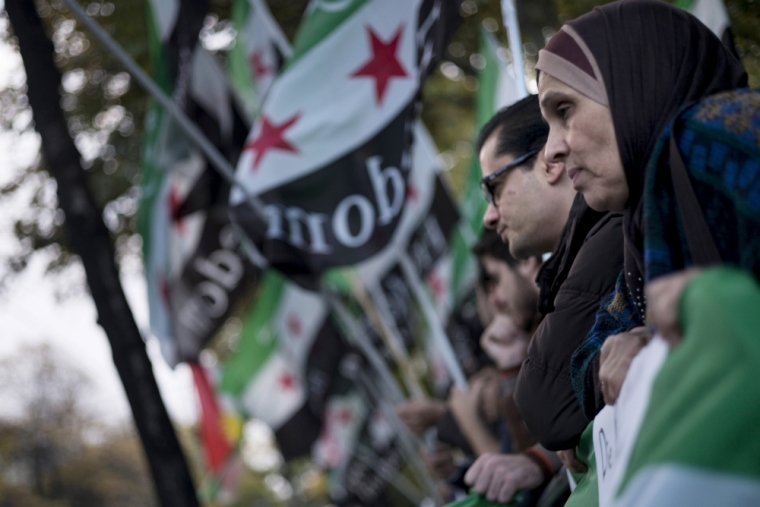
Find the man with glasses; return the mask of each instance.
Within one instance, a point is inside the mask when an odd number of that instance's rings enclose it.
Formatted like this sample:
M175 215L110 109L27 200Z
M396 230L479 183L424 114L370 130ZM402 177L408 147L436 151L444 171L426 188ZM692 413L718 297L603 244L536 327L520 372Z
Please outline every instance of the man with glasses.
M576 194L562 164L547 164L543 152L549 129L541 116L537 96L530 96L497 113L482 129L477 144L483 178L480 185L489 204L483 219L486 227L496 230L515 258L527 258L552 252L551 257L543 265L536 279L540 291L538 309L544 318L532 338L525 361L519 375L514 399L530 433L547 449L565 451L566 463L571 463L574 448L589 423L580 406L570 379L570 362L573 351L583 342L592 326L601 300L614 289L616 279L623 266L622 216L614 213L598 213L588 207L580 194ZM535 486L538 479L537 467L525 467L519 456L488 455L478 459L465 478L476 490L502 502L516 490ZM598 364L591 378L586 381L598 384Z

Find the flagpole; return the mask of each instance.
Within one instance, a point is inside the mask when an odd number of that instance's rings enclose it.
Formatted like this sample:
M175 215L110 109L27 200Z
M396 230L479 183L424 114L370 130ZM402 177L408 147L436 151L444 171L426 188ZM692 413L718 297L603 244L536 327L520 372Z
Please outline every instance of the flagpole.
M468 388L467 381L440 320L413 264L407 253L403 252L400 256L400 264L403 273L422 308L430 329L437 351L441 353L445 365L455 385L465 392Z
M386 365L384 360L370 342L367 336L360 328L354 317L350 315L349 311L337 295L323 287L322 291L329 303L333 311L345 330L345 335L351 337L352 342L356 344L364 357L368 360L373 369L377 372L383 384L393 403L397 404L402 402L406 399L401 389Z
M251 194L244 185L235 178L235 169L230 163L204 135L200 129L188 118L184 112L155 82L111 36L83 10L76 0L62 0L72 12L113 55L124 65L127 70L150 95L159 102L166 111L170 114L180 127L204 154L221 175L231 186L238 187L243 193L258 216L265 217L263 204L258 197Z
M518 88L518 93L521 98L528 95L526 84L522 45L520 31L516 11L513 0L502 0L501 4L504 23L507 32L510 50Z
M402 448L405 452L412 468L416 469L417 473L427 487L437 505L443 505L443 500L438 490L436 482L430 475L426 466L421 458L420 454L402 421L401 421L392 404L382 396L382 393L367 374L360 371L357 376L357 380L364 388L370 397L374 398L378 406L386 415L395 429L398 436Z
M398 329L390 313L384 296L378 287L370 288L369 293L361 282L358 281L352 285L360 305L376 327L379 335L399 366L407 388L412 397L421 398L425 396L424 390L417 379L409 362L408 353L404 346Z

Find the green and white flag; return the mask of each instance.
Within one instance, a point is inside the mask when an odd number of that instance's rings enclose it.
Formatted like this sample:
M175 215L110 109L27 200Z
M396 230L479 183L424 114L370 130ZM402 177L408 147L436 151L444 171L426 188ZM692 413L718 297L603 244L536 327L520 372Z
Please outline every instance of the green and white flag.
M163 355L169 364L195 359L203 346L227 316L249 280L255 277L256 271L238 251L238 240L228 218L229 187L165 111L154 102L148 110L143 153L143 181L138 226L142 235L152 332L160 341ZM246 137L248 125L233 95L223 69L199 43L198 36L206 14L204 3L175 0L152 0L149 11L149 45L157 83L181 105L186 115L198 124L208 139L230 160L236 160Z
M732 34L730 30L730 20L725 6L723 0L677 0L676 5L692 14L709 28L736 57L737 55Z
M237 180L265 203L267 223L264 229L246 202L243 193L233 189L231 199L236 219L271 265L306 285L316 286L316 277L330 267L353 265L381 252L394 237L407 199L414 125L418 114L420 84L442 52L456 6L440 0L349 0L338 2L312 1L293 47L293 55L272 86L237 166Z
M237 34L236 42L229 54L228 65L232 82L239 95L245 102L248 113L253 117L257 113L262 101L285 61L291 56L292 50L289 43L271 14L264 0L234 0L232 16Z
M273 429L281 451L286 459L308 453L321 431L324 402L344 351L341 338L328 316L327 304L320 295L301 288L273 270L268 270L261 282L253 310L245 320L239 341L232 355L222 367L219 389L233 398L244 416L260 419Z

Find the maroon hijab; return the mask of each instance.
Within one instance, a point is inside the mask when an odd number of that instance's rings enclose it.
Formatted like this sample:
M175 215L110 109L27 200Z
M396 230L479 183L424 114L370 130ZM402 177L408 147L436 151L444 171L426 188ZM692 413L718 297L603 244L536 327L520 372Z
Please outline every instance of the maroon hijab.
M626 206L624 226L625 240L625 268L628 287L636 294L636 289L643 290L643 238L640 225L643 206L641 202L646 165L661 132L682 107L716 93L747 86L747 75L741 64L713 33L689 13L659 0L621 0L594 9L589 13L567 23L591 53L586 70L591 76L596 72L606 94L607 104L610 108L619 149L629 189L629 200ZM545 50L570 62L582 62L577 44L568 43L565 36L556 40L552 38Z

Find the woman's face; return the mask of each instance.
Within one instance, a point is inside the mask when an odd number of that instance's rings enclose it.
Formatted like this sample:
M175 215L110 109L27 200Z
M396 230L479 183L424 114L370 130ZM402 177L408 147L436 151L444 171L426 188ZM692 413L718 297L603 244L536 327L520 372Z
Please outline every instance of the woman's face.
M546 162L563 163L575 189L583 194L589 206L598 211L623 211L629 196L629 191L617 143L610 110L548 74L541 73L538 87L541 112L551 128L545 149Z

